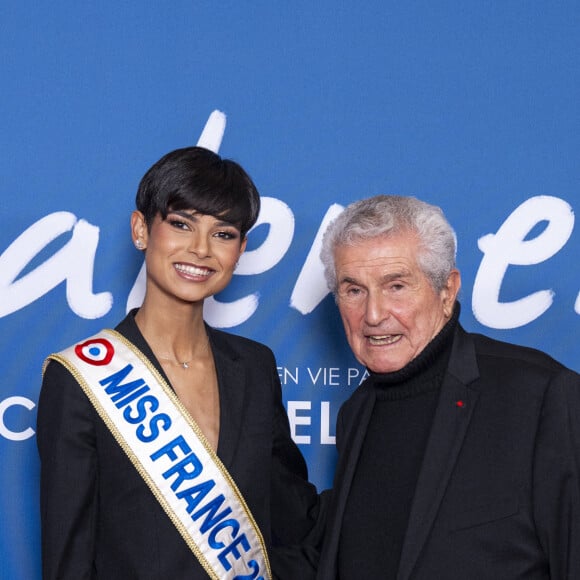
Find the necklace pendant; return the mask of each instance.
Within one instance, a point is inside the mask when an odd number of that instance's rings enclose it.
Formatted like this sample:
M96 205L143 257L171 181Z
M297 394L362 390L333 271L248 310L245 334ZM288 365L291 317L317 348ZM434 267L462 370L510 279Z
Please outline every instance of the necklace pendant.
M189 366L188 362L185 362L181 363L182 368L184 369L188 369L189 367Z

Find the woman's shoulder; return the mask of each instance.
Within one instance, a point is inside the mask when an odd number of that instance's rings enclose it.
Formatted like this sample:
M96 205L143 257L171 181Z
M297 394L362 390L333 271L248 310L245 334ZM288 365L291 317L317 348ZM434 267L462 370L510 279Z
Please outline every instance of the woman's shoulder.
M252 339L225 331L213 328L208 326L207 329L211 341L215 346L234 350L241 355L248 355L274 357L273 353L269 347L262 343Z

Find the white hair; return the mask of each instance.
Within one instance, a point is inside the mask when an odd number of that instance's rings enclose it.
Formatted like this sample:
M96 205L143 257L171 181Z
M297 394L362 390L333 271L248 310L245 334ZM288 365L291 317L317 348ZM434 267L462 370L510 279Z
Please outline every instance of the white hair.
M413 232L418 236L420 247L418 258L419 266L427 277L435 291L441 291L456 263L456 235L440 208L412 197L389 195L380 195L352 203L329 225L324 235L320 257L324 266L326 280L329 288L335 295L337 291L337 281L334 261L335 251L338 246L356 245L357 241L366 240L403 232Z

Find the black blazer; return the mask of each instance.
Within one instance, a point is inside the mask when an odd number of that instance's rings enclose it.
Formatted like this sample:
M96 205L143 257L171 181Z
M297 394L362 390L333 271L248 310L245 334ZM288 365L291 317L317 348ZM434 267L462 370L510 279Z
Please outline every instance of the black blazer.
M479 335L469 334L458 327L417 484L402 552L397 580L580 580L580 376L538 351L495 341ZM337 426L338 462L326 539L321 557L318 578L322 580L335 580L337 576L337 555L345 506L374 403L373 390L367 381L356 390L340 411Z
M159 580L163 578L190 580L208 578L202 568L70 373L58 363L52 361L45 371L38 409L37 439L41 462L41 511L43 579ZM263 535L270 553L272 566L276 569L276 556L272 545L296 544L309 532L311 524L308 514L315 516L317 501L316 489L308 483L306 466L301 454L291 438L274 357L269 349L253 341L208 328L208 332L217 370L220 396L220 428L218 454L240 489ZM132 313L116 328L147 356L164 377L163 371L138 329ZM277 570L276 577L292 578L301 573ZM301 567L298 556L291 559L300 571Z

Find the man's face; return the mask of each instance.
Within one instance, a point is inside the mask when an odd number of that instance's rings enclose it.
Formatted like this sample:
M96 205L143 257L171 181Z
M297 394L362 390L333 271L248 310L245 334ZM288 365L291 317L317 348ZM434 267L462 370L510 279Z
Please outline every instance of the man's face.
M419 267L417 257L419 249L418 240L413 232L403 232L398 234L360 241L353 246L338 246L335 251L335 266L338 284L337 301L349 344L358 361L374 372L385 373L397 371L405 366L418 355L438 333L450 318L460 285L459 271L454 270L450 275L445 288L440 293L434 290L429 280Z

